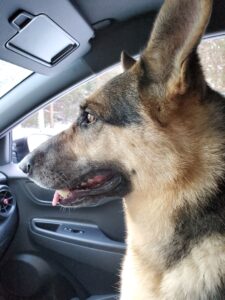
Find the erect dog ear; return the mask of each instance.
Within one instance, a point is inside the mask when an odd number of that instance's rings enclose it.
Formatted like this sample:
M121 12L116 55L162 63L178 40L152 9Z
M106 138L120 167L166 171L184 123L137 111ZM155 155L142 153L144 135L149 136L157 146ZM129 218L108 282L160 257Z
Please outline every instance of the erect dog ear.
M197 66L192 66L192 60L198 64L196 49L205 30L211 14L213 0L165 0L154 25L152 33L146 49L145 49L141 58L141 65L149 79L145 78L145 82L152 81L156 83L161 83L166 84L165 88L167 95L185 94L189 86L190 70L193 67L195 68L194 74Z
M130 69L136 62L136 60L129 55L124 51L122 51L121 56L121 61L123 68L125 71Z

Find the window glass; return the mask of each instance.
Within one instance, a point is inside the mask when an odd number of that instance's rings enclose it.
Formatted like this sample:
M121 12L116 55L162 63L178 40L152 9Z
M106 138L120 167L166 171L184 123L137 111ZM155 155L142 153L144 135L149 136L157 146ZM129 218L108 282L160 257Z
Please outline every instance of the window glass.
M0 98L18 84L31 74L33 72L26 69L13 64L7 62L2 60L0 60Z
M201 43L198 49L200 58L205 76L208 83L212 88L222 93L225 93L225 36L220 36L220 37L208 39L204 39Z

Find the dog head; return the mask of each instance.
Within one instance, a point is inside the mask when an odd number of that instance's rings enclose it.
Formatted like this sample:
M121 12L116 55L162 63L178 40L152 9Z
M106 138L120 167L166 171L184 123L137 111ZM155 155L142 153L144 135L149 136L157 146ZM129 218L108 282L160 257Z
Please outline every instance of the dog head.
M212 93L205 82L196 51L197 46L206 27L210 16L212 4L212 0L182 0L172 1L166 0L160 11L153 28L150 39L138 62L123 52L122 57L124 72L113 79L80 104L80 114L70 128L64 131L42 145L24 159L20 164L21 169L32 179L40 185L58 190L53 200L53 204L79 206L94 205L103 198L109 197L155 193L179 184L187 184L200 173L205 173L202 163L208 155L202 148L207 138L215 138L213 132L218 129L212 123L211 116L215 109L207 99L209 93ZM211 123L211 130L207 124Z

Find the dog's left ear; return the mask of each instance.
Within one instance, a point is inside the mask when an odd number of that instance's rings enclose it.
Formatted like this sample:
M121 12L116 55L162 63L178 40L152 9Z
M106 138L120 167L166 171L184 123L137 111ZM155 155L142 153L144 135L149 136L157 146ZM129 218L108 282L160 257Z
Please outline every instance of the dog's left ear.
M121 61L124 71L129 70L136 62L136 60L129 55L124 51L122 51L121 56Z
M201 38L204 33L211 14L213 0L165 0L154 25L150 40L140 59L140 66L142 69L143 79L142 81L145 86L152 83L161 85L161 91L164 89L166 96L172 98L173 96L185 94L192 83L198 80L197 76L201 73L198 61L196 50Z

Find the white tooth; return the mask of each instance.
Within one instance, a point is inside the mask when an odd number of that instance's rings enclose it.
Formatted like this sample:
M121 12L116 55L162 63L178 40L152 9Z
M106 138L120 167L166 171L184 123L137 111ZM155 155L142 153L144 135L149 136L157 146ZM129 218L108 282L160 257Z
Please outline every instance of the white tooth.
M82 182L81 185L81 187L84 187L88 184L86 182Z
M58 194L62 197L65 198L69 196L70 192L69 190L57 190Z
M95 181L92 179L88 179L88 183L91 184Z

